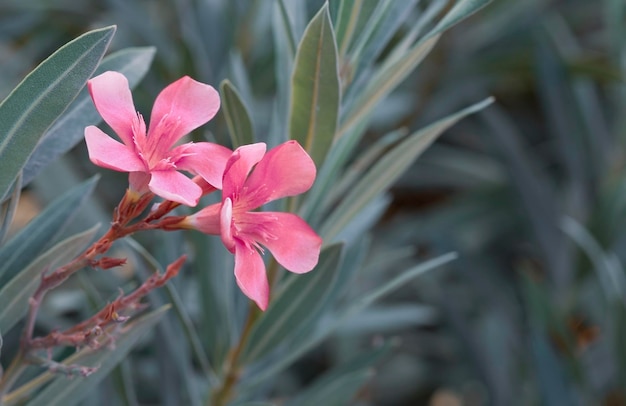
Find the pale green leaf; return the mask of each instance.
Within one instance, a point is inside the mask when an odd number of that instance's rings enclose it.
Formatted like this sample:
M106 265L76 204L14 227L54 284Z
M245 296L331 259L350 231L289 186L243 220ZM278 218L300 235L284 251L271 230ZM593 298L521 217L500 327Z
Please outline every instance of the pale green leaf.
M21 196L22 182L23 177L21 171L17 177L11 188L6 191L11 192L11 196L8 200L0 199L0 220L0 247L2 246L15 216Z
M414 70L430 51L438 40L438 36L433 36L427 40L419 42L399 58L385 62L377 71L365 87L359 94L353 105L349 108L347 113L342 117L342 121L338 132L338 136L344 135L354 126L359 124L360 122L369 120L369 116L375 106L404 80Z
M73 364L91 367L98 367L97 371L85 378L80 377L71 379L63 376L57 376L55 380L27 404L34 406L62 405L67 406L74 405L89 395L103 379L107 377L112 369L125 359L135 343L159 322L169 308L168 304L140 318L124 327L120 335L114 339L114 348L104 345L99 349L95 350L87 347L63 361L65 365ZM46 372L48 379L56 376Z
M337 50L327 5L326 3L311 21L305 31L296 54L292 79L292 86L289 131L290 138L298 141L311 156L318 167L322 164L332 143L336 128L339 108L340 94L337 59Z
M56 245L38 257L0 289L0 301L3 305L0 309L0 331L8 331L27 313L29 300L39 285L42 274L63 265L71 260L92 240L100 225L96 225L90 229L67 239Z
M241 97L233 85L227 80L223 80L220 85L220 89L222 105L222 109L228 127L233 149L243 145L254 143L254 135L252 122L248 111Z
M56 240L67 224L72 221L76 212L85 203L95 187L98 177L96 176L76 186L52 202L36 217L32 220L5 244L0 250L0 286L2 286L20 270L25 267Z
M97 125L102 119L94 106L86 88L84 88L79 95L63 114L44 135L23 168L24 185L28 184L40 171L74 146L83 139L85 127L89 125ZM135 87L146 74L154 57L155 47L145 47L141 48L129 48L113 53L102 60L93 76L109 71L118 71L127 77L131 89Z
M319 262L315 269L306 274L292 276L289 282L283 287L281 292L272 300L268 309L255 325L245 350L243 358L249 361L255 360L287 339L293 334L298 331L299 327L308 323L312 316L316 314L316 309L324 305L326 297L328 296L335 281L343 244L335 244L324 249L320 255Z
M365 352L323 374L320 378L316 379L314 383L307 387L294 398L287 402L286 406L316 405L320 404L329 405L342 405L349 404L349 400L353 398L356 392L365 383L357 379L351 379L357 376L369 377L373 367L376 363L388 354L392 347L392 342L388 340L382 345L377 348Z
M313 333L305 340L300 341L291 347L288 353L283 355L278 361L273 363L266 369L257 373L244 384L242 390L251 390L266 380L274 376L288 367L309 351L319 344L335 331L349 319L377 301L377 300L399 288L406 285L415 278L422 275L427 272L443 265L457 258L456 253L449 253L421 263L407 270L366 295L360 298L344 309L332 320Z
M74 99L97 67L115 31L115 26L89 32L66 44L45 60L18 85L0 105L0 196L4 194L14 181L45 132Z
M435 36L447 30L472 14L476 12L481 8L485 6L493 0L458 0L454 6L445 16L427 35L427 37Z
M326 241L330 241L349 223L351 219L373 199L393 185L397 179L432 142L445 130L467 115L477 112L493 102L492 97L480 102L436 122L423 129L419 130L397 145L381 158L358 182L345 197L336 209L328 216L319 233Z
M363 387L367 381L373 377L373 371L369 369L364 369L342 375L320 387L315 386L315 391L307 391L305 396L298 396L294 402L287 403L288 406L316 406L320 405L331 406L339 406L351 404L351 401L359 389Z

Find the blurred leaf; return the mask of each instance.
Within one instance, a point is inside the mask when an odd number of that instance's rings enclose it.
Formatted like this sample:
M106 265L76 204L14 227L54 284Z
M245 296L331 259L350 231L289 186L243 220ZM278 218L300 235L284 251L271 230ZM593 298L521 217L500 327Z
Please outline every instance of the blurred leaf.
M223 113L225 117L231 139L233 150L243 145L254 143L254 134L249 112L239 94L232 84L227 80L223 80L220 85L222 100Z
M22 169L41 137L73 100L97 67L115 31L115 26L89 32L66 44L45 60L18 85L0 105L0 195L4 195Z
M94 106L86 88L84 88L76 99L63 114L44 135L27 162L23 170L24 174L24 185L28 184L40 171L60 156L68 151L83 139L84 128L89 125L96 125L103 120ZM128 80L131 89L135 87L146 74L152 62L155 52L155 47L144 47L142 48L128 48L114 53L104 58L96 70L94 76L98 75L107 71L117 71L125 75Z
M437 35L450 28L488 4L492 0L459 0L449 12L445 16L427 35L427 37L431 37Z
M357 39L353 50L350 55L350 61L353 70L361 71L363 67L370 65L380 54L415 6L417 0L407 0L403 1L389 0L383 0L378 2L377 6L364 29L359 35Z
M574 219L566 216L561 220L561 227L566 234L583 250L592 263L594 267L601 285L608 300L612 301L617 300L622 300L626 302L626 279L623 267L619 259L614 253L605 251L591 233L581 224Z
M559 359L547 340L540 332L536 331L531 331L530 340L533 358L536 367L535 370L538 385L542 396L543 404L548 405L576 404L569 387L564 369Z
M332 241L336 236L350 221L360 211L373 199L381 193L391 187L397 179L413 162L441 133L461 119L484 108L493 102L492 97L480 102L436 122L423 129L419 130L400 143L383 156L359 181L345 197L339 205L327 218L320 231L320 235L327 241Z
M299 395L294 402L288 402L287 405L294 406L316 406L320 405L335 406L340 406L350 404L357 391L373 376L373 371L367 369L363 369L335 377L332 381L325 381L325 386L315 386L315 390L305 391L303 395Z
M39 285L43 273L54 270L57 266L61 266L73 259L94 237L100 226L96 225L90 229L67 239L59 243L38 257L0 289L0 302L4 304L0 310L0 331L7 331L12 327L27 313L29 300Z
M391 341L387 340L384 344L372 350L363 353L325 373L312 384L299 393L296 397L287 402L285 406L318 405L344 405L349 404L349 400L353 398L356 392L360 389L367 379L372 376L374 364L389 353L392 347ZM366 379L360 380L356 377L361 377Z
M10 227L13 222L20 199L22 186L22 173L21 171L12 186L10 199L1 203L0 213L0 248L3 244L6 237ZM1 282L2 267L0 267L0 280ZM0 199L1 202L4 199Z
M109 345L103 345L100 349L96 350L87 347L63 361L65 365L75 364L98 367L97 371L85 378L69 379L63 376L56 376L56 379L32 400L28 404L32 406L44 406L56 404L70 406L77 403L89 395L103 379L107 377L112 369L125 358L137 341L159 322L170 306L166 305L130 323L124 327L120 335L114 339L115 346L111 349ZM51 377L55 376L46 372Z
M286 33L286 43L288 46L288 50L293 57L296 53L296 42L292 24L284 0L277 0L277 4L280 15L283 21L284 32Z
M281 291L271 302L269 307L255 325L245 348L243 358L249 362L257 359L279 345L297 332L300 327L309 323L312 316L316 313L316 309L323 306L336 280L337 270L344 244L334 244L321 251L319 262L315 269L308 273L300 275L292 275L289 281L283 286Z
M331 320L323 325L316 331L310 334L307 339L296 343L281 357L264 370L258 372L244 384L242 386L242 391L250 390L276 374L282 371L296 361L306 353L318 345L332 333L338 329L344 322L372 304L382 297L405 285L413 279L433 269L443 265L457 258L456 253L449 253L424 262L407 270L366 295L358 299L341 311Z
M2 286L20 270L22 269L55 241L68 223L72 221L74 215L90 196L99 177L95 176L75 187L58 198L46 207L37 217L32 220L0 249L0 286Z
M201 233L194 233L190 240L196 256L190 266L195 278L199 295L201 338L209 354L211 365L219 371L222 367L236 335L236 328L241 320L235 310L234 301L235 284L233 273L232 255L225 255L225 250L220 240Z
M332 143L337 123L340 95L337 61L337 51L327 4L325 4L309 24L298 47L294 63L289 129L290 138L298 141L311 156L318 167L322 164Z
M437 312L433 307L422 305L411 304L399 305L387 305L373 306L359 314L352 317L344 322L339 330L340 333L347 334L380 334L384 332L395 331L415 327L426 326L434 324L437 320Z
M377 104L403 81L410 73L414 71L419 64L434 46L439 37L435 36L426 40L419 42L400 57L393 60L386 60L364 87L359 93L357 98L353 104L346 109L346 113L342 115L340 127L336 136L344 136L353 126L357 126L362 122L367 122L372 111Z

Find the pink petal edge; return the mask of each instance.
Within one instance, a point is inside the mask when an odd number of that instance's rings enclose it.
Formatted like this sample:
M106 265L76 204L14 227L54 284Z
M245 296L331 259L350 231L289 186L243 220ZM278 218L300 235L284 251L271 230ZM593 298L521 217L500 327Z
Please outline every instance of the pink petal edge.
M297 142L292 140L279 145L268 152L256 166L246 182L249 190L248 194L254 197L255 202L249 204L253 207L259 207L270 201L285 197L298 195L309 190L315 181L316 169L314 162L305 150Z
M133 101L128 81L124 75L118 72L112 71L107 71L93 78L88 81L88 89L95 106L97 110L104 120L115 132L123 143L129 147L133 145L133 133L132 126L137 118L137 113Z
M223 191L223 196L227 197L231 197L238 194L243 187L250 171L262 158L266 150L266 143L256 143L238 147L233 153L227 162L225 167L222 185Z
M265 269L265 265L261 256L254 248L248 248L242 242L237 242L235 249L235 275L237 283L244 294L255 302L261 310L265 311L269 303L269 295L270 291Z
M208 142L200 142L198 143L192 143L184 144L173 149L170 154L174 157L181 155L179 159L174 158L176 167L179 169L188 171L192 173L200 175L206 182L218 189L222 189L222 180L227 161L232 154L231 150L220 145Z
M184 175L174 170L168 170L164 171L151 171L152 176L148 185L151 191L155 194L165 199L180 203L192 207L196 206L202 194L202 189L190 179Z
M194 80L187 75L165 87L157 97L154 104L150 120L148 134L148 143L152 139L156 144L151 144L154 149L158 148L161 152L169 150L180 138L212 119L219 109L220 105L219 93L211 86Z
M267 248L278 262L289 271L296 273L305 273L310 271L317 265L323 240L303 219L293 213L271 212L250 212L245 214L247 222L261 226L270 238L259 238L259 242Z
M132 149L112 138L95 126L89 126L85 128L84 134L90 160L96 165L102 167L122 172L139 172L147 170L145 165Z

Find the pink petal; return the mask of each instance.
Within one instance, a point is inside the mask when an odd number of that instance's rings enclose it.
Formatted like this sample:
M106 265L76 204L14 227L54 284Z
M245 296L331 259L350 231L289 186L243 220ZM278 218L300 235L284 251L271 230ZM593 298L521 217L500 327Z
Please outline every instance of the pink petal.
M254 248L249 247L238 241L235 250L235 275L238 286L246 296L255 301L261 310L266 310L269 302L269 285L266 274L265 265L261 256Z
M312 270L317 264L322 243L322 239L315 232L303 219L292 213L268 212L249 212L239 216L245 223L251 225L246 227L245 233L269 249L272 254L279 263L289 271L297 273L304 273Z
M294 196L305 192L311 188L316 176L316 168L314 162L303 148L295 141L288 141L269 151L257 165L245 184L248 188L247 194L255 200L248 203L250 207L258 207L270 201L289 196Z
M148 140L155 151L167 151L182 137L210 120L217 112L220 106L220 100L218 92L211 86L196 81L186 76L169 85L158 95L153 108L149 125Z
M174 158L174 163L179 169L188 171L199 175L210 184L216 188L222 189L222 180L227 160L232 156L232 150L217 144L207 142L191 143L182 145L175 148L170 152L173 157L180 156L178 159Z
M151 171L152 176L149 185L150 190L155 194L165 199L183 204L191 207L196 206L202 194L202 189L190 179L184 175L174 170L168 170L164 171Z
M222 185L224 197L230 197L238 195L244 184L250 171L262 158L266 150L266 143L256 143L238 147L233 153L226 164Z
M132 127L137 119L137 113L134 106L131 93L128 82L125 76L118 72L108 71L98 76L93 78L88 81L88 88L93 101L97 110L105 121L115 132L119 136L123 143L129 146L133 146L133 132Z
M217 203L208 206L188 217L188 220L193 227L193 228L210 235L221 235L220 220L222 205L221 203Z
M146 171L145 163L141 159L132 149L110 137L95 126L90 126L85 128L85 139L90 159L95 165L114 170L123 172Z
M232 218L233 212L232 202L230 198L226 198L223 203L221 208L220 217L220 232L221 238L223 243L230 252L234 252L235 248L235 242L233 238L232 231Z

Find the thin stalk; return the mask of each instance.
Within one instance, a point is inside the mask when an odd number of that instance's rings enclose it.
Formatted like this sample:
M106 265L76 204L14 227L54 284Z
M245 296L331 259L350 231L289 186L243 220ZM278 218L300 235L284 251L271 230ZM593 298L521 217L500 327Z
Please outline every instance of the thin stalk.
M225 377L221 386L212 392L211 396L208 397L206 406L226 406L229 401L234 397L234 388L238 381L240 376L242 367L239 364L242 352L248 340L253 327L260 314L260 312L254 303L250 301L250 307L244 327L238 343L236 347L232 349L226 362L225 369Z

